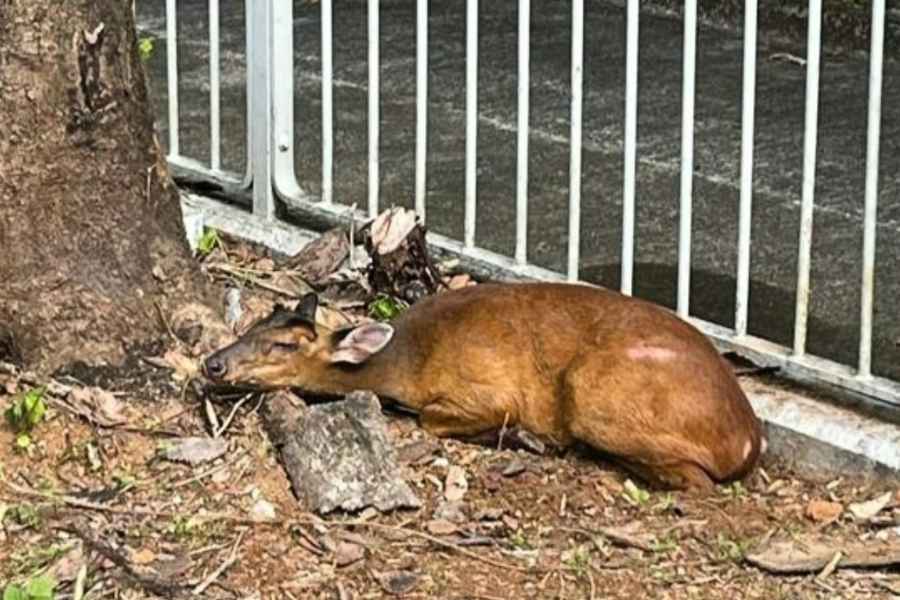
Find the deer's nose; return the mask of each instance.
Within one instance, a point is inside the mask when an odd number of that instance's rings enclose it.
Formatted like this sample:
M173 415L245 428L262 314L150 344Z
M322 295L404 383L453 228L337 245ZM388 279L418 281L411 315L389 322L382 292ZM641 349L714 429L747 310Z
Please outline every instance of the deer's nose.
M216 355L213 355L204 362L204 371L207 376L212 379L221 379L227 372L227 365L225 361Z

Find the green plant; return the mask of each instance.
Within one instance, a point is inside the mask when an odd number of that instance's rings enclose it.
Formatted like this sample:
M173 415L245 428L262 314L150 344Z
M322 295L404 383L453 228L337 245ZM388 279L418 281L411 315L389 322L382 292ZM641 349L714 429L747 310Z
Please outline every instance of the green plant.
M576 575L580 577L584 576L588 571L591 563L589 550L583 546L578 546L563 555L563 564Z
M721 560L727 560L738 563L743 561L749 548L751 542L748 540L734 540L721 533L717 537L718 558Z
M631 505L640 506L645 505L650 499L650 493L634 484L629 478L624 484L624 491L623 496Z
M25 504L14 504L16 505L6 506L0 512L0 522L10 520L20 526L33 528L38 526L40 522L40 516L35 507Z
M404 311L407 307L403 302L391 296L380 294L369 304L369 313L372 318L381 321L390 321Z
M8 584L5 588L3 594L3 600L53 600L56 583L54 579L47 575L42 575L31 579L22 585L12 584Z
M193 537L197 523L194 519L183 516L176 516L168 530L175 538L183 540Z
M205 256L212 252L221 243L218 231L211 228L204 228L204 232L198 241L197 247L197 251L200 255Z
M721 488L723 494L731 498L736 499L741 498L747 495L747 490L743 486L740 481L736 481L728 485Z
M670 491L662 497L661 501L656 504L653 508L659 512L667 512L673 509L676 505L676 501L674 496Z
M523 531L520 529L509 537L509 542L513 547L514 549L526 551L534 549L534 545L528 540Z
M153 53L154 49L154 39L151 37L144 37L139 40L138 45L138 50L140 59L144 62L148 61L151 57Z
M17 436L15 442L17 447L24 450L28 449L32 445L31 433L34 428L44 417L47 409L43 398L46 388L42 386L27 391L14 397L12 405L6 409L5 414L7 421Z
M678 549L679 547L676 538L670 534L656 539L651 545L652 552L663 554L668 554Z

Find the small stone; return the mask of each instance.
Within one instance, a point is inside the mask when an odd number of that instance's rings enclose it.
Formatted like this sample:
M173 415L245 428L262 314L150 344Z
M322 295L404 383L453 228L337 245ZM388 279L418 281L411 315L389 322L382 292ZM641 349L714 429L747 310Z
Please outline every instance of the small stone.
M475 515L475 520L480 521L496 521L500 519L504 514L505 510L501 508L488 508L478 511Z
M444 487L444 496L448 501L453 502L462 500L468 489L468 484L465 470L458 466L453 466L449 467Z
M276 519L276 511L274 505L264 499L258 499L251 509L251 516L253 520L258 522L265 521L270 521Z
M449 462L446 458L442 457L438 457L432 461L431 466L437 468L441 468L441 469L449 467Z
M506 477L514 477L520 474L525 471L525 465L520 461L514 459L508 463L502 471L502 475Z
M365 550L362 546L348 542L339 542L334 552L335 558L335 563L337 567L344 567L363 559L365 555Z
M459 529L455 524L449 521L441 519L435 519L427 522L425 525L425 530L432 534L443 536L453 534Z
M465 504L462 502L454 502L444 501L439 504L434 513L434 518L448 521L454 523L463 523L467 521L467 517L465 513Z
M418 584L420 579L419 575L409 571L393 571L382 573L376 576L383 590L389 594L398 595L406 594L414 590Z

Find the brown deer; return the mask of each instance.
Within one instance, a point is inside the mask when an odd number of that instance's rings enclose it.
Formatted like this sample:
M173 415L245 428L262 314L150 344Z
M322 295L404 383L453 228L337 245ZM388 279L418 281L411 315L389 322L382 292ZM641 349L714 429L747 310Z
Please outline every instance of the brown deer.
M337 330L316 323L317 298L313 293L303 297L295 310L279 308L251 328L240 340L208 357L203 368L210 380L268 388L293 387L319 394L342 394L365 388L418 413L422 427L435 435L477 439L505 428L519 428L551 444L566 446L579 441L605 453L648 482L674 488L710 490L714 483L742 478L752 470L762 450L761 426L730 367L701 332L667 310L647 302L599 288L567 284L533 283L525 284L485 284L427 297L389 324L378 322Z

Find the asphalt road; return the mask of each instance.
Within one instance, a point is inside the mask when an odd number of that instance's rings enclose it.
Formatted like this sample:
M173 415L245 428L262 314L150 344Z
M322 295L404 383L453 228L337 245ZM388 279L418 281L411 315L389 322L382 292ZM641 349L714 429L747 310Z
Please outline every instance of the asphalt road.
M864 55L831 53L826 39L821 84L809 352L853 364L857 356L864 192L868 62ZM750 322L750 332L789 345L792 338L802 170L805 68L793 62L770 58L778 52L804 57L805 47L764 42L759 50ZM702 26L698 36L696 99L692 314L726 325L733 325L739 187L742 33ZM636 294L674 307L680 170L681 21L664 16L642 15L640 48L636 262ZM622 210L625 32L623 8L597 0L586 2L584 98L584 163L582 219L582 277L618 287ZM563 269L567 234L570 41L570 3L541 2L532 4L529 258L542 266ZM514 246L516 151L517 3L513 0L481 2L479 75L478 244L511 255ZM465 1L432 1L430 18L428 206L429 228L456 237L462 236L464 179ZM381 204L413 205L415 125L415 2L381 0ZM900 379L900 260L900 63L892 55L885 67L876 279L874 372ZM337 0L334 14L335 200L365 205L367 182L367 51L365 2ZM301 187L316 195L320 190L321 148L320 9L318 3L295 2L296 170ZM202 160L209 159L207 2L197 0L179 1L181 154ZM243 170L246 132L243 2L222 1L222 103L224 167ZM166 137L165 24L162 1L138 1L138 28L157 39L149 67L163 141Z

